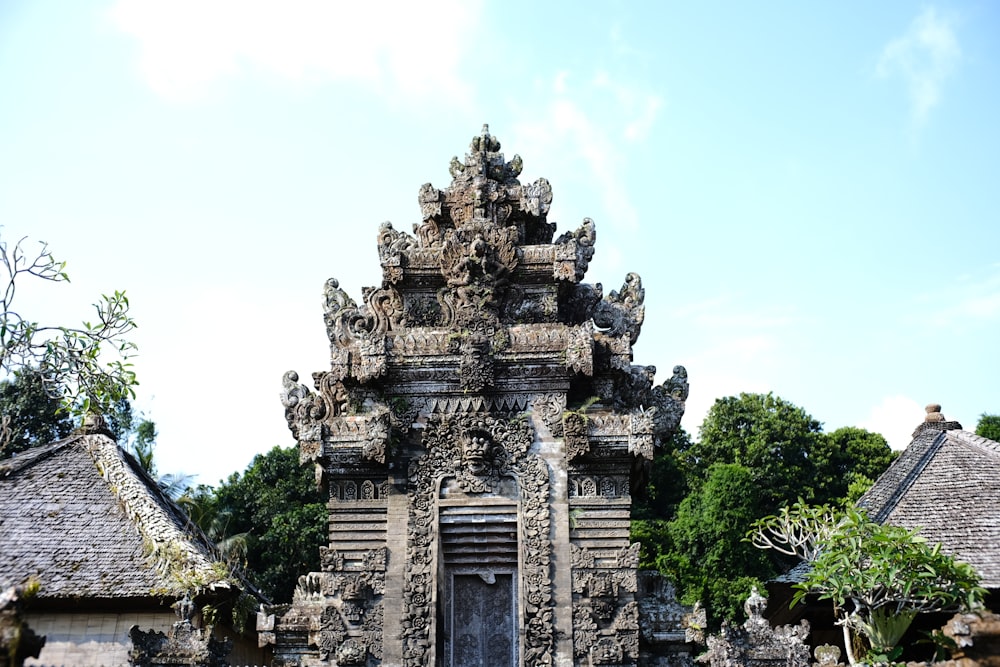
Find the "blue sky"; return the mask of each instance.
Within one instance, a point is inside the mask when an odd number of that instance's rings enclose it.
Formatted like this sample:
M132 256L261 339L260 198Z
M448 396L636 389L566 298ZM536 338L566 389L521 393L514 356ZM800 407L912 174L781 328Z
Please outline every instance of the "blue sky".
M0 4L0 220L4 239L30 235L67 261L72 285L26 285L18 295L23 311L43 323L83 321L98 293L126 289L138 323L139 407L158 423L160 471L193 473L208 484L245 467L255 453L292 442L278 397L282 372L294 368L302 377L329 365L319 297L325 279L335 276L354 298L380 278L374 238L382 220L406 231L420 218L416 198L420 184L448 185L448 163L487 122L507 155L524 158L523 182L546 176L555 190L552 219L563 232L591 216L598 227L597 253L586 279L617 290L629 270L642 275L648 311L634 361L658 366L662 380L676 363L687 366L692 387L684 426L693 433L715 398L745 391L772 391L806 409L830 430L851 424L877 430L901 448L931 401L972 430L981 412L1000 412L1000 9L995 3L755 3L497 2L347 3L306 0L8 2Z

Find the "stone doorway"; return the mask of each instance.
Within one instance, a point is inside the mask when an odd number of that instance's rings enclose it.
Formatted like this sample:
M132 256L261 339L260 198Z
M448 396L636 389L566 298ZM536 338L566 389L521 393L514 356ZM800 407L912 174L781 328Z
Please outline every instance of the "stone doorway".
M479 498L477 504L449 505L446 500L440 510L441 532L441 550L443 558L442 598L444 614L443 633L443 663L445 667L515 667L519 664L518 645L518 572L517 505L504 498Z
M473 571L454 570L449 572L448 581L450 590L448 626L450 630L447 634L445 645L445 667L515 667L518 663L516 611L516 573L512 571L500 572L483 570Z

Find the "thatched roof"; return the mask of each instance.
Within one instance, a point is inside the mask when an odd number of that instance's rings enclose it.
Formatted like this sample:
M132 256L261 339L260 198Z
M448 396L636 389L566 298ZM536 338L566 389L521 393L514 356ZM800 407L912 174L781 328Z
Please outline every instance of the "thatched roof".
M34 578L40 583L39 600L88 600L135 598L176 598L186 594L223 593L235 591L224 568L214 559L209 545L199 530L189 526L184 513L159 490L155 482L110 438L100 434L78 435L22 453L0 464L0 588L22 584Z

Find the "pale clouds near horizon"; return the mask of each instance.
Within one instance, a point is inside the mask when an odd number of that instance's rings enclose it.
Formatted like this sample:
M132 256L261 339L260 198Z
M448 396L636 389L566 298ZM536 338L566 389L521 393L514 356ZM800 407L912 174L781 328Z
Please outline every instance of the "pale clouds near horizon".
M332 3L319 0L289 0L279 3L256 0L120 0L108 13L113 24L140 42L139 71L148 85L160 96L176 102L198 99L223 77L235 77L245 70L256 70L300 82L353 81L368 85L389 97L444 94L457 101L466 99L469 86L457 72L466 43L462 35L473 35L480 16L480 3L461 0L432 0L418 4L376 0L360 3ZM447 35L447 39L428 39L427 35Z
M924 406L920 405L916 400L902 395L885 396L881 402L872 409L868 417L858 425L869 431L882 434L894 450L902 450L910 443L914 429L919 425L919 416L924 414Z
M939 104L942 98L944 84L961 59L961 50L950 19L941 15L932 7L927 7L915 18L904 35L893 39L883 48L877 70L880 77L887 78L899 74L907 84L910 103L912 122L918 127L927 121L930 111Z

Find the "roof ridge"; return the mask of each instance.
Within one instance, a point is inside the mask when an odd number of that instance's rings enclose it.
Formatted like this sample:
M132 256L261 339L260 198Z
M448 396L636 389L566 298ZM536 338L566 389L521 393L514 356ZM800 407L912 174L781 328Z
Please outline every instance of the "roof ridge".
M870 489L858 500L857 505L867 511L870 519L878 523L883 523L892 510L913 485L927 466L937 453L946 439L946 434L953 431L935 431L936 435L931 439L916 437L902 453L876 481ZM881 493L886 486L891 492L877 505ZM900 475L895 474L898 466ZM923 444L925 449L920 449Z
M179 516L171 510L171 503L147 475L138 473L128 459L127 454L116 442L104 435L83 435L83 446L93 458L99 472L131 521L135 524L148 548L155 572L166 582L170 592L193 592L190 588L229 588L226 576L219 571L207 545L179 526Z
M963 430L949 431L948 438L961 444L970 445L979 449L984 450L985 455L1000 456L1000 442L998 442L972 432Z

